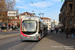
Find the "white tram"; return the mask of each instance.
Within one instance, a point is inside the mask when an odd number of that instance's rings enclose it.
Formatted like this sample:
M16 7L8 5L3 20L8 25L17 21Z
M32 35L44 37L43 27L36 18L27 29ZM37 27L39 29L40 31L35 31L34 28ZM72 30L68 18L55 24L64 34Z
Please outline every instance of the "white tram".
M20 32L20 40L22 41L27 40L31 40L38 41L39 40L47 34L47 27L43 21L38 17L25 17L21 19Z

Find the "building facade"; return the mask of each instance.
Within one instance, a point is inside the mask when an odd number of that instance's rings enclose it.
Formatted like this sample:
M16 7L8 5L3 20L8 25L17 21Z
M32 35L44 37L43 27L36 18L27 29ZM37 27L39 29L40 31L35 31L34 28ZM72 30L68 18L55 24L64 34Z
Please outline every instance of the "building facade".
M19 15L19 19L23 18L24 17L35 17L35 13L32 13L26 12L24 13L23 13Z
M58 27L58 22L54 20L55 21L51 21L51 28L55 28Z
M42 17L40 18L44 21L42 22L46 22L44 23L48 26L48 30L52 29L51 28L51 19L47 17Z
M19 21L20 24L20 19L10 19L10 20L8 24L8 25L12 25L17 26Z
M65 0L62 6L60 11L62 12L59 14L59 22L65 26L63 27L67 27L70 28L75 27L75 0Z

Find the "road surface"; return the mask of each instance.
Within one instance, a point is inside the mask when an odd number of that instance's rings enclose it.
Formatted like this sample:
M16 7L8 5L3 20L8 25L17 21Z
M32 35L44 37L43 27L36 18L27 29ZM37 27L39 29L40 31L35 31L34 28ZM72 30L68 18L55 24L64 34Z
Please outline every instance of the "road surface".
M1 39L0 42L0 50L32 50L33 46L34 48L35 46L38 42L31 41L27 41L21 42L20 40L20 36L16 36L18 37L14 37L5 39Z
M20 31L12 31L10 32L0 32L0 35L4 35L11 34L20 33Z

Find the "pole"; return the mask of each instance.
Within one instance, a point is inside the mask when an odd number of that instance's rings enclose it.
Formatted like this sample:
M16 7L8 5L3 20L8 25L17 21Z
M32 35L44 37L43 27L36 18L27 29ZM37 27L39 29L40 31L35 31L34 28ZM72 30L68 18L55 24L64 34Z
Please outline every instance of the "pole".
M8 30L8 17L7 19L7 32Z
M55 18L54 20L54 29L55 27Z
M40 17L44 17L44 13L39 13L39 15ZM43 16L41 16L41 15L42 15Z

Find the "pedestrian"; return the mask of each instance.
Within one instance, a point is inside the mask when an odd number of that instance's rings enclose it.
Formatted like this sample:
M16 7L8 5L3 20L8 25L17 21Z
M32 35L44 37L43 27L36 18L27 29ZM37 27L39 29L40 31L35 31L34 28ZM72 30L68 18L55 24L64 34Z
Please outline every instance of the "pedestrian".
M64 29L62 27L61 30L62 34L64 31Z
M68 38L68 34L70 33L68 27L66 28L65 29L66 38Z
M71 29L72 38L74 38L74 31L75 31L73 27Z
M55 28L56 32L57 35L58 32L58 28Z
M61 28L59 28L59 33L61 33Z
M53 33L53 28L51 28L51 33Z

